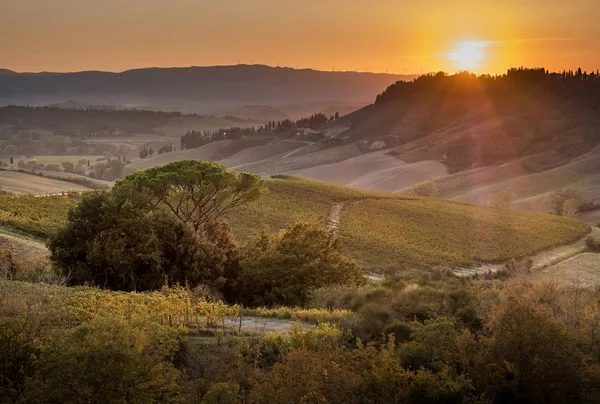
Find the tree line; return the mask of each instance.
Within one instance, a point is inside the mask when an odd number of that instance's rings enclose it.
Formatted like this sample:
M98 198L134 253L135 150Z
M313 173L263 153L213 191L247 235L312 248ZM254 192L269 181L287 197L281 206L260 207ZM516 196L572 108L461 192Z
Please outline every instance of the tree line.
M503 96L518 95L524 93L531 93L556 96L564 102L572 100L582 100L596 107L600 102L600 71L592 72L582 71L581 67L574 71L550 72L543 68L510 68L505 75L491 75L487 74L477 75L467 72L462 72L452 75L441 72L423 75L409 82L399 81L393 84L377 97L376 103L382 103L397 100L408 100L412 98L421 98L446 94L455 97L473 96L484 91L490 95Z
M222 140L236 140L245 137L250 137L259 134L271 133L280 134L284 134L295 129L306 128L316 130L328 122L339 119L340 115L337 111L336 113L328 118L325 114L319 113L314 114L309 117L299 119L295 121L288 119L280 121L267 121L265 124L258 127L243 128L239 127L224 128L213 131L197 131L195 130L189 131L181 137L181 150L197 148L212 142Z

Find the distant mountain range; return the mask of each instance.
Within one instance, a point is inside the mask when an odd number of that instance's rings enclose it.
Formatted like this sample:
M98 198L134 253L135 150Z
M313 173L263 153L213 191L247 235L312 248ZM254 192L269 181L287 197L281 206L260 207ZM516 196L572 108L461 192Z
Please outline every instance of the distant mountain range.
M18 73L0 68L0 105L46 105L61 104L72 100L78 105L96 105L183 112L223 115L239 108L258 111L262 119L269 108L277 109L274 116L296 118L295 110L318 112L324 110L341 109L373 102L376 96L393 83L400 80L410 80L416 77L389 74L348 72L326 72L313 70L272 67L261 65L225 66L174 68L145 68L116 73L96 71L89 71L70 73ZM263 107L259 108L243 108L249 105ZM313 111L312 104L318 105L318 110ZM255 118L250 115L241 118ZM287 106L294 107L286 111Z

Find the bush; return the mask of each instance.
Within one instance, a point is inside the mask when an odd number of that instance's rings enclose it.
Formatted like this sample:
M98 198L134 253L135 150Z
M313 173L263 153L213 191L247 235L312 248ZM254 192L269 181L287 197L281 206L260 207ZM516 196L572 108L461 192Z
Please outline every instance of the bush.
M13 259L11 251L5 250L0 252L0 280L9 280L14 279L17 273L17 267Z
M594 237L590 235L590 236L587 237L585 241L587 249L593 252L600 252L600 241L599 241Z
M236 244L227 225L216 221L202 233L197 233L164 210L149 211L145 209L143 196L139 196L137 200L130 196L104 192L86 195L77 207L69 213L67 225L49 240L48 246L51 252L51 260L67 278L70 285L92 284L116 290L156 290L167 284L187 284L192 287L201 284L207 284L227 294L231 293L234 279L237 274L239 260Z
M438 188L435 182L430 180L426 182L415 185L412 189L414 193L418 196L431 197L436 197L438 194Z
M401 343L409 341L413 331L411 327L408 323L396 320L385 326L383 331L385 336L392 334L394 335L395 341Z
M572 189L565 189L563 190L558 190L550 195L550 206L551 212L557 215L563 215L564 213L565 203L569 200L577 201L577 209L582 200L582 196L580 192L576 190ZM567 207L571 208L573 207L569 205L573 205L576 203L571 201Z
M380 339L384 334L384 328L392 317L392 313L387 307L372 303L367 303L358 311L358 319L356 324L351 328L355 335L364 340Z
M239 402L238 397L240 386L235 383L231 383L223 382L213 384L208 391L204 396L201 403L204 404L234 404Z
M579 210L580 205L580 201L579 200L574 198L571 198L566 200L563 204L562 213L563 216L567 217L574 218Z
M362 270L352 261L343 256L340 251L340 244L332 232L323 228L322 224L298 224L275 236L264 235L247 245L243 253L243 257L238 285L238 299L248 305L255 306L270 306L275 305L304 306L308 301L311 292L321 287L339 285L356 285L364 282Z

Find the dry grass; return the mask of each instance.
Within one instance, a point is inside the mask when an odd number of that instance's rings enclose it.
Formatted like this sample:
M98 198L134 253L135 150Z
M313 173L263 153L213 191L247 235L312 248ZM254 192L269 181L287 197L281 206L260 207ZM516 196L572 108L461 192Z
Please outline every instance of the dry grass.
M497 209L425 198L416 200L366 200L347 204L342 213L340 235L345 252L370 269L405 268L439 266L466 266L479 262L500 262L533 254L538 251L558 245L568 243L580 238L589 231L589 226L580 221L539 213Z
M43 177L31 174L15 171L0 171L0 189L10 192L23 194L30 193L56 193L74 191L84 191L89 190L89 188L73 183L65 181Z

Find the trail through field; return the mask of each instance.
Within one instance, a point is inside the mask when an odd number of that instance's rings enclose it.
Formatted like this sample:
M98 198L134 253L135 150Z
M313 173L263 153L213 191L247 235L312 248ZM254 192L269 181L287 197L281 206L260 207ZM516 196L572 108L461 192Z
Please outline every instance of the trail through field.
M561 263L585 252L586 250L585 240L589 234L586 235L573 243L556 247L540 252L529 257L533 264L531 268L531 272L538 272ZM469 268L461 268L453 270L454 275L461 277L468 277L478 275L482 275L490 273L495 273L505 268L506 262L499 264L483 264ZM600 228L593 227L591 233L596 238L600 237Z
M332 230L337 238L340 226L340 219L343 208L345 204L344 202L338 202L333 205L330 211L327 221L327 229ZM385 275L373 272L365 273L365 277L374 282L381 282L385 280Z
M333 205L330 211L327 221L327 229L332 230L336 236L339 231L340 223L340 219L341 213L345 203L343 202L338 202Z

